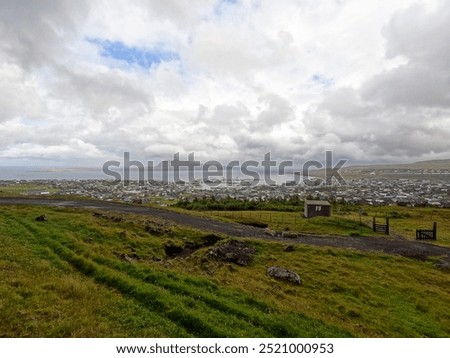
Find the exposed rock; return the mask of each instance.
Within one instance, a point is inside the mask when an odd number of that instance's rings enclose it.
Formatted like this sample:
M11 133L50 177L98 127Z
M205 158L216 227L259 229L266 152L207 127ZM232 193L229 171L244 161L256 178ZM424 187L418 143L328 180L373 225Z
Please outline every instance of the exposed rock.
M165 227L163 224L159 223L153 223L147 222L145 228L146 232L152 235L157 236L161 236L165 234L167 234L171 232L171 230Z
M298 233L285 231L283 232L282 233L282 237L287 238L296 238L298 237Z
M133 252L129 257L135 260L140 260L141 258L137 253Z
M37 217L34 219L37 221L43 222L48 221L48 219L46 215L41 215Z
M271 229L267 228L263 231L268 235L273 237L277 236L276 233L277 232Z
M130 263L134 263L133 262L132 258L127 255L128 254L123 253L119 255L119 257L122 261L126 261Z
M438 268L446 271L450 271L450 254L448 259L447 257L447 260L443 259L439 260L434 266Z
M185 244L179 241L174 241L170 240L164 243L164 249L167 256L172 258L181 255L185 248Z
M95 217L101 218L113 221L114 222L120 222L124 219L122 217L114 216L101 213L97 212L94 212L93 215Z
M125 247L130 250L132 252L136 252L136 249L132 246L130 245Z
M209 257L218 260L227 262L231 262L243 266L247 266L251 263L256 252L255 248L251 247L244 243L236 240L231 240L231 241L211 249L208 254Z
M293 245L289 245L285 247L283 251L286 252L291 252L295 251L295 247Z
M411 249L407 247L399 247L392 250L391 253L397 254L406 257L422 261L426 261L427 257L426 252L422 251L424 250Z
M208 234L210 235L203 236L201 239L203 243L204 246L210 246L215 244L223 238L214 234Z
M282 280L293 283L293 284L300 285L302 284L302 280L298 274L292 271L286 269L282 267L274 266L273 267L269 267L267 270L267 274L271 277L275 278L276 279Z
M189 241L185 236L182 240L178 240L170 239L164 243L164 248L167 258L173 259L178 257L183 258L187 257L203 247L213 246L216 242L223 239L222 237L212 234L202 237L197 241Z

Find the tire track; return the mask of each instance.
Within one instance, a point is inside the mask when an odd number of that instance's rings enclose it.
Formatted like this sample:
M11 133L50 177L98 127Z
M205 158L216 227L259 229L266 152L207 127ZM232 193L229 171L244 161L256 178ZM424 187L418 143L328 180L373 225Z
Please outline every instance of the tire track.
M261 320L258 315L268 315L249 305L250 313L232 307L222 300L215 300L211 297L206 297L203 291L196 286L197 294L182 288L175 283L166 282L163 287L145 280L143 275L136 272L131 276L129 270L125 272L116 269L112 263L104 259L94 258L88 261L83 255L75 254L73 250L62 244L58 240L50 238L52 233L47 228L36 225L14 217L8 216L11 221L19 225L37 242L42 243L49 248L62 260L68 263L86 276L136 299L149 310L168 317L174 324L179 325L188 332L195 333L196 336L216 337L224 337L227 333L218 331L218 325L211 325L195 317L196 310L209 315L210 322L226 320L230 324L235 327L234 333L244 336L247 331L259 336L274 336L278 333L284 333L284 335L295 336L295 333L285 329L285 325L279 325L272 321L273 316ZM158 294L147 290L141 291L135 287L144 285L154 290L167 292L168 298L178 297L178 301L183 306L176 310L164 304L165 299L161 299ZM83 251L76 247L78 253ZM225 313L226 317L220 318ZM127 282L131 280L134 284Z

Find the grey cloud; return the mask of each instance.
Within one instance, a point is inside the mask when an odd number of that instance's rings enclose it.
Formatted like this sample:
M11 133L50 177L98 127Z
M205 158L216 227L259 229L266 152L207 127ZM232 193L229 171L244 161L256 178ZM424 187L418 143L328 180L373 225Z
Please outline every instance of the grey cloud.
M269 150L279 158L322 158L324 150L333 149L340 155L356 159L372 160L450 155L450 27L450 3L444 1L434 10L429 11L419 5L397 12L384 28L386 58L374 61L366 67L361 58L367 58L367 43L358 43L346 53L339 45L335 49L321 33L309 38L308 30L322 30L322 25L308 26L314 18L302 17L305 23L289 22L289 9L295 9L299 2L278 7L280 11L263 4L257 10L242 2L215 15L216 0L199 0L194 2L133 0L129 2L109 1L50 1L0 0L0 137L1 151L23 157L43 154L75 157L77 151L87 150L91 155L120 156L123 151L131 151L134 157L147 158L157 155L167 157L178 151L201 153L206 158L259 158ZM115 67L83 41L83 37L92 35L133 46L146 46L158 41L180 53L180 62L153 67L149 72L136 68ZM310 78L315 73L333 76L334 87L311 87ZM323 57L329 52L307 51L311 44L335 51L336 58ZM285 16L286 23L266 20ZM349 66L354 66L356 75L348 77ZM398 56L403 59L402 65L393 68ZM373 68L383 68L377 75L369 75ZM391 67L384 66L389 57ZM352 62L356 53L358 61Z
M448 25L450 22L450 2L442 0L434 10L427 11L423 4L418 4L397 13L393 17L384 30L384 34L387 40L387 48L386 53L388 57L404 56L410 60L413 64L421 64L431 68L437 71L447 71L450 67L450 33L450 29Z
M61 70L59 80L54 90L54 96L62 98L69 103L75 103L80 100L80 106L87 110L94 116L107 113L110 109L115 108L121 112L117 114L128 117L123 119L130 119L129 115L137 116L143 113L150 112L154 101L153 95L138 78L134 78L121 71L112 69L105 69L102 71L86 71L80 72L68 70Z
M294 110L292 106L287 100L276 94L272 93L268 93L260 97L259 101L265 108L257 115L256 119L251 126L251 130L265 131L269 130L275 126L279 124L288 122L295 119L295 114Z
M328 148L340 152L348 145L353 146L362 151L352 151L344 154L353 159L363 160L372 159L418 158L428 155L443 153L450 154L450 149L448 145L448 139L450 135L450 110L441 111L428 108L386 107L374 107L367 103L367 114L357 117L342 117L324 107L320 107L316 110L305 114L305 122L307 130L311 129L315 135L315 138L322 137L322 145L327 143L326 138L335 138L328 142ZM312 148L315 148L315 143L311 143Z
M184 29L191 26L201 19L201 17L211 12L215 1L213 0L195 0L186 2L175 0L154 0L152 1L142 1L141 4L152 12L154 17L159 19L161 17L174 23L180 28Z
M448 25L450 21L450 2L442 1L436 9L427 12L423 5L416 5L395 14L383 31L386 38L387 46L386 55L392 58L400 56L406 59L407 63L378 75L366 83L363 87L361 93L365 100L369 101L374 100L386 105L413 107L417 106L432 107L438 106L445 108L450 105L450 45L450 29Z
M38 85L32 77L31 78L25 73L18 66L6 64L0 64L0 123L16 117L24 117L32 119L40 115L45 108L45 105L42 97L39 92Z
M373 110L370 105L361 98L357 90L348 87L344 87L328 93L323 102L322 107L323 108L337 116L344 119L351 119L356 121L369 115Z
M218 123L219 125L228 127L231 123L231 130L235 125L240 126L244 125L244 124L242 119L250 117L250 111L243 103L239 102L235 105L221 104L215 107L213 115L214 121Z
M289 133L290 135L283 138L275 131L283 124L287 125L292 122L296 121L295 112L289 101L276 94L268 93L260 97L259 103L263 106L258 113L253 113L243 104L238 102L234 105L222 104L215 107L211 112L205 107L200 107L197 119L204 123L205 126L202 131L203 135L203 141L212 145L220 138L227 138L227 144L243 155L254 157L258 157L269 151L277 152L280 156L284 153L295 153L302 141L296 136L296 143L291 143L291 137L296 133Z
M339 140L334 145L337 150L347 144L363 150L348 154L355 159L418 158L436 155L450 155L448 140L450 136L450 48L448 44L450 40L450 4L442 1L438 8L431 12L427 12L419 5L411 7L396 14L384 29L387 45L387 56L392 57L401 56L406 59L406 63L380 73L367 80L358 88L340 88L327 93L322 103L305 112L304 121L306 128L317 137L332 134Z
M84 1L72 1L68 0L56 1L47 0L37 1L17 0L13 1L0 0L0 39L0 51L5 58L26 68L54 63L57 58L64 56L65 42L68 38L76 36L78 23L83 21L88 11Z
M422 67L411 65L404 65L393 70L386 72L374 77L363 86L361 93L363 98L367 101L375 101L387 105L398 105L410 107L418 107L422 106L429 107L439 106L444 108L450 105L450 74L442 74L429 67Z

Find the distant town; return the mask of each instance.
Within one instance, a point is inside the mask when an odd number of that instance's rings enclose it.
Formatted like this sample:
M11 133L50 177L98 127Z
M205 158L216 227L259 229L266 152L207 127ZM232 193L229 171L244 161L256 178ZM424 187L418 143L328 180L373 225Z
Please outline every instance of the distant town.
M161 206L166 206L178 200L193 200L197 198L213 197L217 199L226 198L233 198L243 200L267 200L275 198L281 199L297 196L302 199L310 198L350 204L367 205L385 205L428 206L446 208L450 208L450 171L441 169L431 170L422 169L410 170L389 170L384 169L365 172L363 177L357 177L347 180L347 185L330 185L308 186L303 183L297 183L293 181L275 185L254 185L251 180L245 179L229 181L218 179L212 182L205 183L201 181L164 183L156 181L148 182L130 182L126 185L109 180L8 180L0 181L0 193L3 188L18 186L28 187L32 189L23 191L20 195L37 196L57 195L62 196L76 196L108 201L116 201L138 203L150 203ZM46 188L37 190L31 188Z

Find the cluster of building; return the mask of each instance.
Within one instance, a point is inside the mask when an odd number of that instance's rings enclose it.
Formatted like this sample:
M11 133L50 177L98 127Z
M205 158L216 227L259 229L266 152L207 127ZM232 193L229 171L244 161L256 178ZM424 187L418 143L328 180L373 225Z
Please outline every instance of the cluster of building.
M121 183L104 180L48 180L32 181L32 186L49 188L44 190L28 190L27 195L44 195L79 196L110 201L114 200L139 203L151 202L163 206L178 200L192 200L196 198L213 197L217 199L228 198L255 200L284 199L295 196L301 199L310 199L332 201L355 204L382 205L394 205L450 207L450 175L448 180L444 179L396 178L377 178L373 177L349 180L346 185L332 185L308 186L303 184L287 183L276 185L253 185L251 181L245 180L237 180L231 183L219 180L213 183L193 182L163 183L158 181L141 183L137 182ZM2 181L0 186L11 185L19 185L30 182L22 181Z
M387 205L392 204L414 206L425 206L450 207L450 180L412 179L403 178L393 179L366 178L353 180L345 187L338 187L325 194L325 197L341 202L349 203L375 205Z

